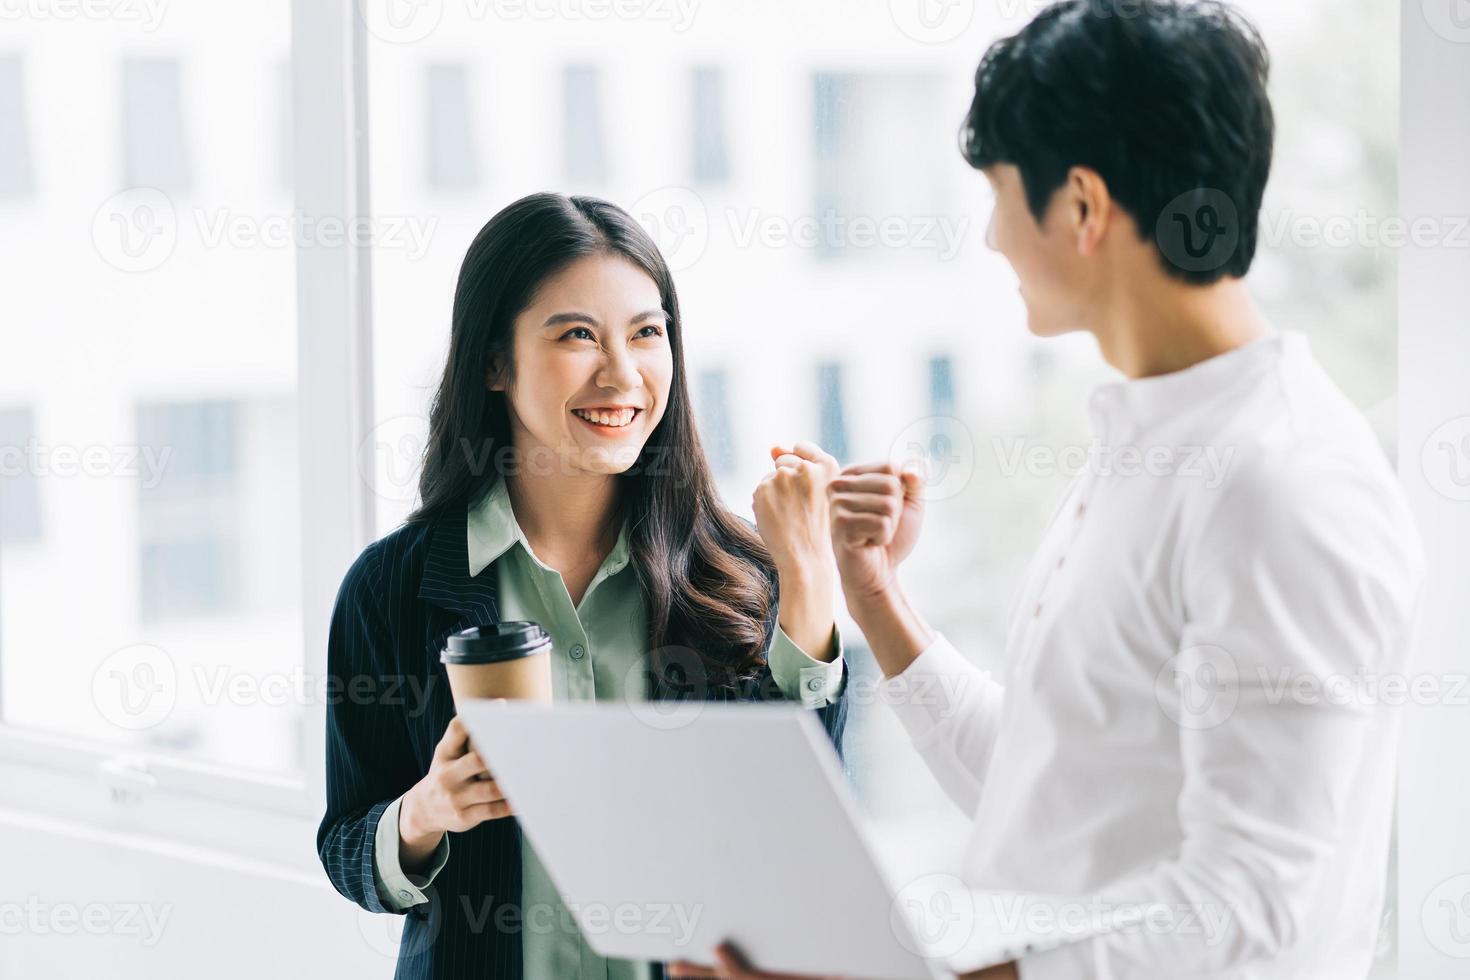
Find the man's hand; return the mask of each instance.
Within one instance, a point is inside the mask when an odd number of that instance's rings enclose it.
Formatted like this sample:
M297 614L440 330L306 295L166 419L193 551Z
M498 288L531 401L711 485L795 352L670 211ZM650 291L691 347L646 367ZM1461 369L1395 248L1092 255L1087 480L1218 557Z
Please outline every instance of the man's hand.
M731 943L723 943L715 952L719 967L705 967L682 961L668 965L668 974L671 980L683 980L687 978L717 978L721 980L843 980L837 977L817 977L806 975L767 973L753 970L740 952Z
M897 568L916 545L922 521L922 476L912 468L901 469L890 462L849 466L828 483L833 548L848 607L857 618L860 608L887 594L895 584Z
M838 977L814 977L806 975L782 974L754 971L732 943L725 943L716 949L716 957L719 963L719 967L705 967L682 961L667 965L670 980L685 980L689 978L716 978L720 980L844 980ZM1014 961L965 975L958 980L1019 980L1018 970Z
M779 624L794 643L814 659L829 660L833 657L835 571L828 514L827 485L839 470L836 460L813 443L799 442L792 447L774 447L771 451L774 467L758 484L752 499L757 528L777 567L780 585Z

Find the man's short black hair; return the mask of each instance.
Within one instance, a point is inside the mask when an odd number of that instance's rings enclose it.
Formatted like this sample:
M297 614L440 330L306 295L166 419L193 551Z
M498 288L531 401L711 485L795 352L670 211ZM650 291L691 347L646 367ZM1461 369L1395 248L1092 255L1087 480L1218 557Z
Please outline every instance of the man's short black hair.
M1272 159L1274 119L1267 92L1269 57L1259 33L1240 14L1213 0L1065 0L1045 9L1019 33L994 43L981 61L962 140L965 157L976 169L1007 162L1018 167L1030 209L1039 222L1073 165L1098 171L1114 200L1134 218L1143 236L1154 238L1167 272L1190 283L1209 284L1227 276L1244 277L1255 254L1259 213Z

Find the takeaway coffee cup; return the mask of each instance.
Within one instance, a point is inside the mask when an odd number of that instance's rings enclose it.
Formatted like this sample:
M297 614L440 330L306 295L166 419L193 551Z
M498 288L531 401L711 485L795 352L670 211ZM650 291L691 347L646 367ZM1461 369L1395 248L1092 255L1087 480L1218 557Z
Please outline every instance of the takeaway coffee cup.
M488 626L472 627L450 635L441 654L441 661L445 666L454 700L458 703L467 698L499 698L548 703L552 701L551 661L552 639L539 624L529 621L511 621Z

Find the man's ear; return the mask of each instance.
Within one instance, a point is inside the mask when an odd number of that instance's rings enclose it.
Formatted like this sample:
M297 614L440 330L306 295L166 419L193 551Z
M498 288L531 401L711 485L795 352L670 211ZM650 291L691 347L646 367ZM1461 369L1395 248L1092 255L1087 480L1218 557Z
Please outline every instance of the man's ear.
M1076 239L1078 255L1088 256L1096 252L1107 232L1111 214L1111 197L1106 184L1100 174L1090 168L1078 166L1070 169L1067 180L1067 189L1069 201L1069 216Z
M486 373L486 388L491 391L505 391L507 386L506 360L501 353L492 353L490 358Z

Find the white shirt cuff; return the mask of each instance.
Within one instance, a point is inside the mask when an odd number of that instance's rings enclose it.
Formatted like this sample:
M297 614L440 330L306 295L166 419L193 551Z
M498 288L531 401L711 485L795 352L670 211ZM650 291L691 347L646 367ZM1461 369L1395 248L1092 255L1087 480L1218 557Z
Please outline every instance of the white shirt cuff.
M374 875L379 895L385 905L394 911L402 911L430 900L421 889L431 883L447 862L449 851L449 835L445 834L436 848L429 866L424 874L410 876L402 870L399 860L400 835L398 830L402 796L392 802L384 811L378 824L374 840Z

